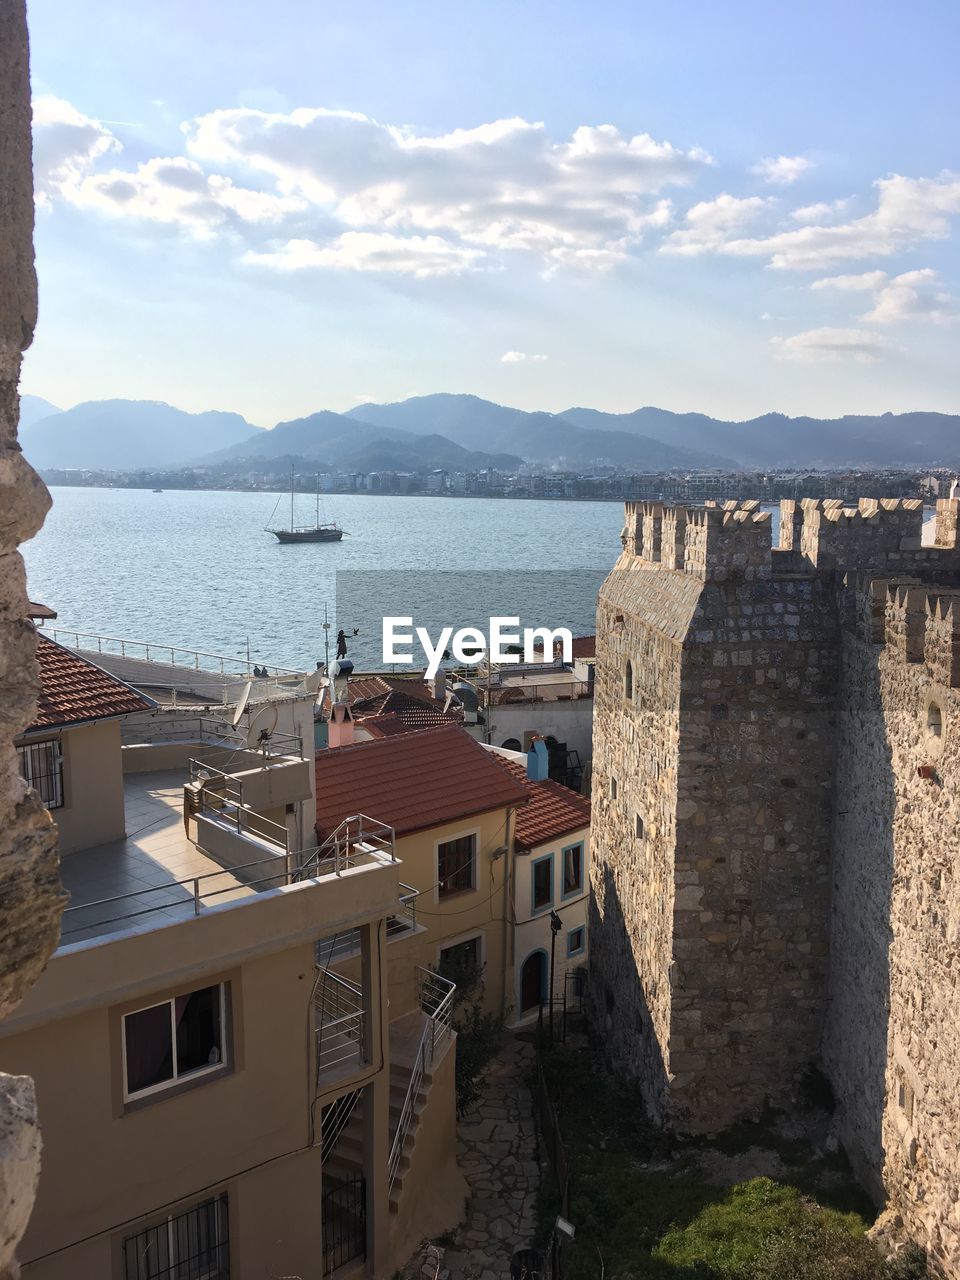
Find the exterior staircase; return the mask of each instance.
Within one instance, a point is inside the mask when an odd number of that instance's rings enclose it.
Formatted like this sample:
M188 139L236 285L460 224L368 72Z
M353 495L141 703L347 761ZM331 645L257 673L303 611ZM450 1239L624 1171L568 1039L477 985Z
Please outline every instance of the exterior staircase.
M362 1102L351 1114L323 1165L324 1178L339 1181L356 1179L362 1172ZM404 1136L397 1171L390 1192L390 1212L395 1215L398 1211L405 1175L409 1169L416 1138L419 1117L426 1104L433 1073L424 1071L418 1091L413 1099L413 1120ZM413 1065L394 1061L390 1067L390 1117L389 1128L391 1145L395 1139L409 1089Z

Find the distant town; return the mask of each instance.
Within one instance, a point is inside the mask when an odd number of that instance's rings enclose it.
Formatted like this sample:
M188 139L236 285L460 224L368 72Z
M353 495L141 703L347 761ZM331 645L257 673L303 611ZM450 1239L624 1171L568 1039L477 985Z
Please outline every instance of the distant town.
M818 497L856 500L861 497L921 497L930 502L949 495L955 474L952 469L857 469L750 471L630 471L602 464L588 471L544 469L525 463L512 472L490 468L476 471L343 471L315 472L308 460L302 460L296 482L298 492L331 494L398 495L599 501L645 499L698 502L708 498L724 500L750 498L773 502L783 498ZM226 470L220 466L162 470L45 469L41 474L48 485L164 490L219 490L281 492L290 488L289 472L278 469L260 472Z

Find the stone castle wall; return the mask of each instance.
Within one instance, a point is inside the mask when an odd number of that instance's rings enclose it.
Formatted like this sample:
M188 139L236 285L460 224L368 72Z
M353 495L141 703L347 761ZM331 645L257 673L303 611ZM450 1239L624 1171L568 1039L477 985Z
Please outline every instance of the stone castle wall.
M592 1008L613 1066L638 1080L656 1117L688 1131L715 1130L771 1101L784 1101L804 1066L819 1060L836 1088L838 1129L864 1184L899 1208L910 1230L951 1275L960 1275L960 1031L960 811L960 502L940 501L934 546L923 546L919 503L866 501L853 508L814 500L782 504L781 542L775 550L756 503L689 509L628 503L623 554L600 592L594 754Z
M844 636L844 662L838 755L829 1011L823 1038L823 1062L837 1092L839 1133L859 1175L881 1196L886 1192L914 1236L950 1276L960 1272L960 767L960 593L913 581L873 581L848 588L856 600Z
M26 790L12 741L33 718L38 677L34 659L34 632L26 620L27 602L23 565L17 547L40 529L50 498L17 446L18 388L22 351L29 345L37 311L32 247L33 201L27 32L23 0L0 0L0 940L0 1019L8 1014L38 977L57 942L63 899L59 881L55 828L35 794ZM40 1142L31 1079L3 1074L0 1059L0 1278L15 1273L14 1254L31 1212L39 1169Z

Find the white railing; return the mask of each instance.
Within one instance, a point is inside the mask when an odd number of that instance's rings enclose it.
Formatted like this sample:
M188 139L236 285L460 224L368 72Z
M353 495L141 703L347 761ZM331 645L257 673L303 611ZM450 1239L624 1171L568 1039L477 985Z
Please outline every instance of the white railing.
M342 1067L350 1066L359 1067L366 1060L364 1031L366 1016L361 987L327 969L322 972L316 999L316 1011L319 1024L316 1029L318 1082L327 1073Z
M128 638L108 636L69 629L44 627L43 632L59 643L69 647L102 654L111 654L177 666L191 667L195 670L217 671L222 675L246 676L252 673L254 665L265 667L271 676L302 676L302 672L274 664L255 663L245 657L224 655L162 643L141 641Z
M332 874L340 875L342 871L366 861L372 855L396 861L394 828L362 813L346 818L302 865L301 871L304 876Z
M420 1007L426 1016L397 1128L392 1141L388 1165L389 1190L392 1190L399 1172L407 1137L412 1128L418 1099L425 1072L431 1070L446 1040L452 1033L452 1013L456 987L454 983L430 970L417 966L417 985Z

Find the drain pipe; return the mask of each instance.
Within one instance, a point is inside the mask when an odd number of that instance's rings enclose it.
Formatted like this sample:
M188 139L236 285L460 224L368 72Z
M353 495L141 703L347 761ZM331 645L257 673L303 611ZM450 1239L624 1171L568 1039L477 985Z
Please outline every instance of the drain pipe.
M506 1015L508 931L510 935L509 946L511 965L514 957L514 930L508 917L508 911L511 918L515 915L513 887L514 861L514 832L516 809L512 805L507 811L505 835L506 852L505 857L504 880L503 924L501 954L501 1013Z

